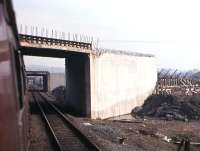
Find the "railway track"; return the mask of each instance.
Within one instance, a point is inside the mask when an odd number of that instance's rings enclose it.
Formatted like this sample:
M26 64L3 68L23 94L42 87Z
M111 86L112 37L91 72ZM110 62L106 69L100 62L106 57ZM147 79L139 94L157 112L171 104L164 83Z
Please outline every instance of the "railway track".
M39 109L43 120L45 123L47 130L52 146L53 147L55 151L100 151L100 150L96 144L92 143L90 139L77 129L75 125L71 122L69 117L65 116L58 108L48 101L46 97L39 93L33 93L33 98Z

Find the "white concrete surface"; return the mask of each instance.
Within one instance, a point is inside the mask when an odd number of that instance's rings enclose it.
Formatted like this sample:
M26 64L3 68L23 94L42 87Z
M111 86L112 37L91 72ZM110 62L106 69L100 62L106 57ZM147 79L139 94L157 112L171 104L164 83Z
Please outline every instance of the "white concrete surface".
M91 54L90 58L91 84L91 118L98 118L105 119L105 118L117 116L130 113L134 107L139 106L143 104L145 99L152 93L156 84L157 78L157 61L155 57L143 56L137 56L121 54L104 53L99 56L93 55Z

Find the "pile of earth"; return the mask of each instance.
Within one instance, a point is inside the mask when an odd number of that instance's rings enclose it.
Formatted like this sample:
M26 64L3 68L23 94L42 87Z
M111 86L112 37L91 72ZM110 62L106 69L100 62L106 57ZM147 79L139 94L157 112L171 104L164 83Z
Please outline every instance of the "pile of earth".
M141 107L137 107L132 110L132 114L133 116L137 115L143 117L145 116L156 117L168 120L181 120L185 121L190 120L199 120L200 118L200 96L182 96L164 95L153 95L149 97Z
M66 97L66 90L65 86L58 86L60 87L55 87L57 88L53 89L51 93L53 93L51 94L55 96L57 101L64 102Z

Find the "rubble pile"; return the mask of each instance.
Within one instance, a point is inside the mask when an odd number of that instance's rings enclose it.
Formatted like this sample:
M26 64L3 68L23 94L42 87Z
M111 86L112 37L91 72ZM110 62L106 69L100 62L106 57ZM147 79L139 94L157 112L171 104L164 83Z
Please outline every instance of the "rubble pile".
M200 118L200 96L183 96L163 95L152 95L146 100L142 107L137 107L133 109L132 114L134 116L136 115L144 117L145 116L156 117L168 120L181 120L185 121L192 120L199 120Z
M60 87L55 87L57 88L53 89L51 93L53 93L51 94L55 96L57 101L64 102L64 101L66 97L66 90L65 86L58 86Z

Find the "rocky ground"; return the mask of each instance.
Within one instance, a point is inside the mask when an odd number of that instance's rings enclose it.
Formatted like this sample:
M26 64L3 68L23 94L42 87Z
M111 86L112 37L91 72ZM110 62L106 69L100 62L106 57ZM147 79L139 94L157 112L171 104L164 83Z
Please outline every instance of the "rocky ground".
M146 119L118 120L108 120L104 121L100 120L94 120L82 118L73 118L75 123L77 124L80 129L104 151L139 151L177 151L178 145L174 144L173 141L178 141L185 137L189 137L192 142L200 142L200 122L198 121L182 122L184 121L167 121L155 119ZM30 151L51 150L51 146L40 118L38 115L32 115L31 120L31 142ZM200 146L196 145L197 146L191 146L191 151L200 151Z
M30 109L29 120L30 134L30 146L29 151L53 151L49 138L46 132L46 128L43 122L35 104L33 100L33 98L32 97L29 101Z
M126 120L108 120L104 121L100 120L81 119L77 119L81 129L96 141L96 142L104 151L111 150L118 150L122 151L127 150L134 151L176 151L179 146L173 143L178 142L183 138L189 138L193 143L200 143L200 122L198 121L182 122L184 121L168 121L157 119L147 118L143 119L139 118L138 119ZM200 146L198 145L192 145L191 148L192 151L200 151Z
M191 142L190 151L200 151L200 123L198 115L199 115L199 97L196 96L191 98L187 97L181 97L181 99L174 96L151 96L145 103L142 107L138 107L133 110L132 115L127 116L123 116L120 118L114 118L107 120L94 120L83 118L72 117L75 124L94 142L104 151L172 151L176 151L179 144L174 143L179 143L183 139L189 139ZM31 121L31 151L44 150L50 150L48 143L48 139L42 126L41 120L37 114L32 114Z
M32 114L30 118L30 151L53 151L51 144L49 143L49 139L47 133L46 133L44 124L42 122L39 113L38 115L36 114Z
M160 95L153 95L148 98L145 102L143 106L134 108L132 112L132 116L125 116L120 119L104 120L105 121L100 120L80 119L79 124L84 125L79 127L97 141L103 150L121 150L152 151L176 151L179 145L182 140L186 140L191 142L190 149L193 151L199 151L200 149L200 96L178 96L166 95L168 96Z

